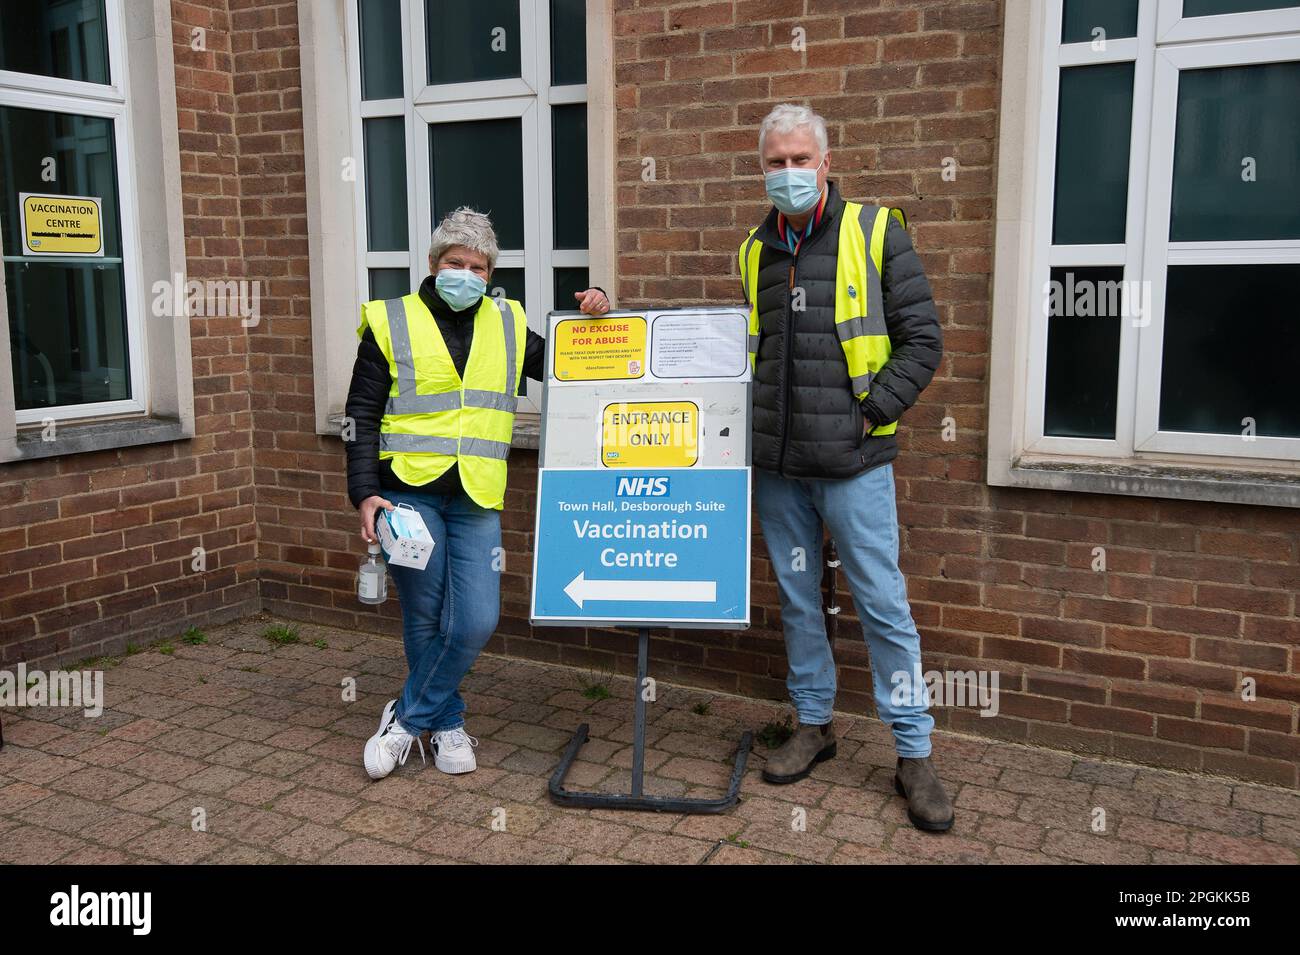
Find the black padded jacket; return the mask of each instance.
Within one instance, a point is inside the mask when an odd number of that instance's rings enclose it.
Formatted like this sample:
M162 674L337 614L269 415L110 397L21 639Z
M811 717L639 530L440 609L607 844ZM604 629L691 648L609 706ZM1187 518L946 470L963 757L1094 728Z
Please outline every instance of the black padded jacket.
M845 202L833 182L821 222L792 257L777 231L775 208L754 234L763 244L759 262L758 299L760 334L753 384L753 462L756 467L796 478L846 478L893 460L899 451L894 435L864 437L864 419L874 428L898 419L930 382L942 357L942 335L932 292L906 230L891 216L886 233L881 276L886 326L891 344L891 357L871 381L870 394L859 403L852 393L844 353L835 330L834 308L838 239ZM805 289L804 310L791 312L791 286Z

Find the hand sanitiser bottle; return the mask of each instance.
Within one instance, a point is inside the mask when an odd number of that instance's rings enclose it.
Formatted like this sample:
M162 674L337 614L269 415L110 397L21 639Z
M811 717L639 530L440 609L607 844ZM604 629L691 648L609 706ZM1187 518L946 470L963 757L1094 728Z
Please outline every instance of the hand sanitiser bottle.
M358 600L366 604L380 604L386 601L386 567L380 544L376 541L368 543L368 557L359 567L358 584Z

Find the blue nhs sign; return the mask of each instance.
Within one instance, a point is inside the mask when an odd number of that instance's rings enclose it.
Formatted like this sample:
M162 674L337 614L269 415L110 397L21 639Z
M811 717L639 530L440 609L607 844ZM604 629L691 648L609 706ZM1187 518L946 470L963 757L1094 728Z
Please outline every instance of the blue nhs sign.
M621 476L617 478L616 497L667 497L670 492L670 479L665 476Z
M635 469L612 475L605 469L542 468L540 472L535 540L531 620L538 625L586 625L744 628L749 624L750 470L746 467L694 468L665 472L654 469Z

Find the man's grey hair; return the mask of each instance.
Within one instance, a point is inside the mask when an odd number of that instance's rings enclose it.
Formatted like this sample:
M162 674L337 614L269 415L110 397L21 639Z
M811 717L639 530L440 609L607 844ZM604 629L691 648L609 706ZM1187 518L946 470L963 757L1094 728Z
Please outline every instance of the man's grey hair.
M461 246L482 254L488 259L488 269L491 273L495 268L499 253L498 241L490 217L467 206L462 206L449 213L440 223L432 236L429 254L435 269L442 255L455 246Z
M813 134L820 152L823 156L828 150L828 135L824 119L808 107L786 103L774 107L760 124L758 147L760 166L764 158L764 144L768 132L775 131L781 134L787 134L800 127L808 127Z

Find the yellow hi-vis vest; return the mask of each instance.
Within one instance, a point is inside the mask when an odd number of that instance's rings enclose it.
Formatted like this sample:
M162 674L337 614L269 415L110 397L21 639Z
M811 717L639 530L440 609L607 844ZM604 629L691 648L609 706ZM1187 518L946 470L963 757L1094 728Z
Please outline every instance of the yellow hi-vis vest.
M502 509L518 387L522 376L527 330L525 311L518 302L484 295L473 319L474 329L463 381L457 372L434 316L415 292L397 299L363 303L358 336L369 326L388 362L392 385L380 429L380 459L391 459L394 474L408 485L419 486L432 482L457 463L462 485L471 499L486 509Z
M872 378L890 358L891 348L885 321L881 280L884 240L890 214L906 228L906 219L901 209L863 205L845 201L838 241L834 316L837 334L845 355L853 392L859 402L869 394ZM755 365L760 337L758 298L759 265L762 244L755 236L756 228L740 246L739 267L747 303L751 306L749 326L749 351L752 371ZM873 437L895 434L897 421L873 429Z

